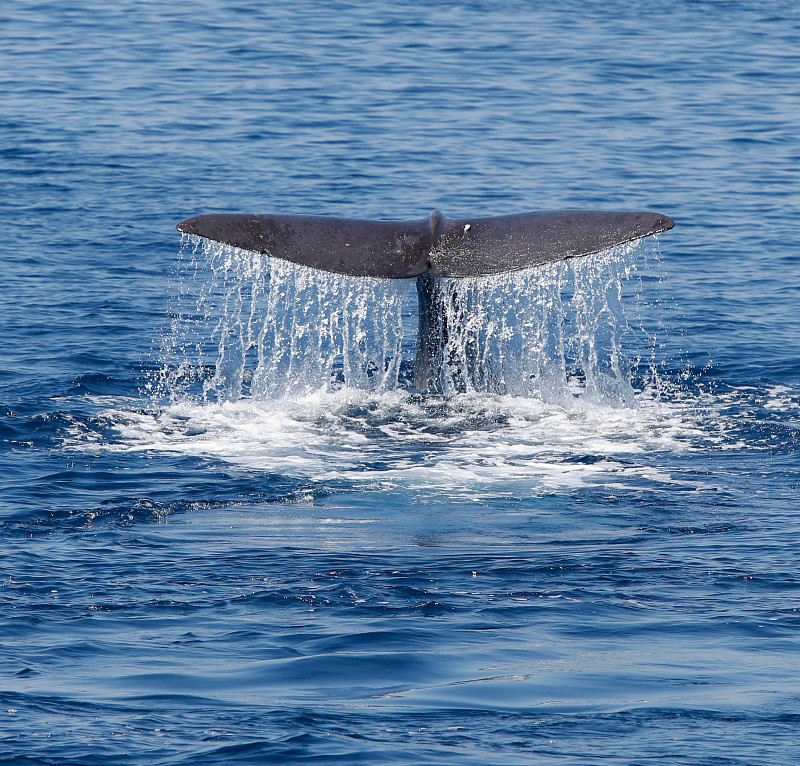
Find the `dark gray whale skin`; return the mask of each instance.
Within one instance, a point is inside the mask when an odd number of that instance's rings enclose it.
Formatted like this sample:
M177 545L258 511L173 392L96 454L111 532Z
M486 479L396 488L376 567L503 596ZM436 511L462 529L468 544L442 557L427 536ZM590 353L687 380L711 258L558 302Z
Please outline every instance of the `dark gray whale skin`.
M211 213L187 219L176 226L181 231L322 270L353 276L404 278L420 276L429 270L436 277L474 277L518 270L568 258L586 255L670 229L675 225L671 219L659 213L567 210L531 212L503 216L450 219L435 209L427 219L406 222L374 221L315 216L236 214Z
M176 225L179 231L321 270L352 276L387 278L416 278L419 307L419 332L415 370L415 386L421 390L437 391L437 365L446 364L441 352L447 337L446 314L442 293L437 287L437 278L478 277L524 269L597 252L674 228L673 219L659 213L645 212L562 210L532 212L492 217L449 219L435 209L427 219L405 222L375 221L314 216L209 213L190 218ZM470 371L454 370L453 380L466 379Z

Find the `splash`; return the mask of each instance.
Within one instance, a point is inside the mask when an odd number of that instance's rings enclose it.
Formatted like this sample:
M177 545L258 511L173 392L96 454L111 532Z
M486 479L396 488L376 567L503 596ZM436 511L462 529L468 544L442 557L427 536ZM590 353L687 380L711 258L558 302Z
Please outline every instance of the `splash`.
M623 298L623 288L636 272L636 258L642 247L625 245L592 256L489 277L437 280L437 315L438 353L435 365L436 387L447 394L484 392L541 398L550 401L566 401L578 394L627 404L633 400L632 371L639 366L643 349L653 346L653 338L648 337L635 309L630 319Z
M416 312L412 281L348 277L315 270L196 237L186 236L176 270L169 325L163 335L160 372L153 392L174 402L233 402L243 399L262 401L347 389L381 392L410 387L417 340ZM640 299L642 278L648 278L655 245L634 243L582 258L484 278L436 278L438 352L433 364L436 386L443 394L482 393L530 397L563 404L578 397L625 406L634 402L633 376L647 369L655 377L656 330L647 329L647 307ZM631 283L635 286L633 301L623 294Z
M153 388L156 395L178 401L235 401L245 396L258 400L296 396L342 387L377 391L397 388L402 356L403 326L403 285L393 280L355 278L327 273L196 237L185 237L175 276L169 326L163 338L158 380Z
M439 342L433 365L441 395L414 391L413 376L419 329L414 281L340 277L227 246L187 237L175 272L169 321L163 335L154 407L105 410L102 415L118 436L82 440L81 449L151 451L224 461L243 470L291 478L339 490L396 491L428 503L432 495L486 502L586 486L670 491L676 480L654 465L653 454L680 452L710 439L692 410L675 397L659 398L657 358L662 355L661 294L661 277L655 244L639 244L529 270L483 278L439 279L434 286L440 309L434 313Z

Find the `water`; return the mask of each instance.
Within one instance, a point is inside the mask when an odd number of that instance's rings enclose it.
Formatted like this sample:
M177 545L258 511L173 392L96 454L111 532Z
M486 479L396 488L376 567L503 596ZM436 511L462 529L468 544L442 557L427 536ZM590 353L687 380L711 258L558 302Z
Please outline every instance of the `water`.
M419 310L414 279L395 280L334 275L196 237L187 237L174 273L168 314L169 326L164 328L157 372L151 376L150 394L165 400L237 401L241 396L256 401L345 388L383 391L417 387L412 370L419 343ZM436 305L433 331L439 342L433 357L431 389L446 395L473 392L572 400L571 384L579 377L586 394L613 393L631 403L635 400L629 379L644 350L653 363L657 339L666 335L664 327L652 327L648 333L641 297L644 279L654 279L645 254L651 243L631 243L588 257L490 277L435 279ZM623 301L623 283L635 278L637 291L629 320Z
M0 450L2 565L0 593L0 764L343 763L791 764L800 761L798 500L800 399L799 343L800 22L794 2L598 4L261 4L235 4L14 4L0 9L3 267ZM191 214L219 210L421 219L436 207L452 217L563 207L658 210L676 219L676 228L651 243L535 272L444 285L466 328L447 351L480 350L468 384L445 377L442 396L413 390L415 299L412 283L338 278L184 241L173 226Z

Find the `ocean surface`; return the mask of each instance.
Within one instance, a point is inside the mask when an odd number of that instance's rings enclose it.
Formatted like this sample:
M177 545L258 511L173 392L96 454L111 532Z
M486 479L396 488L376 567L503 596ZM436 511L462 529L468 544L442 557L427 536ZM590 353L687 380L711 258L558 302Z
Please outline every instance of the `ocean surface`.
M0 764L64 766L139 764L683 764L788 766L800 762L800 14L796 2L746 0L637 2L217 2L55 2L0 3L0 662ZM425 218L434 207L455 218L561 208L652 210L674 217L676 228L642 243L536 270L443 284L466 325L460 344L487 350L480 377L435 396L414 390L415 284L332 276L192 239L175 231L176 222L202 212L273 212L405 220Z

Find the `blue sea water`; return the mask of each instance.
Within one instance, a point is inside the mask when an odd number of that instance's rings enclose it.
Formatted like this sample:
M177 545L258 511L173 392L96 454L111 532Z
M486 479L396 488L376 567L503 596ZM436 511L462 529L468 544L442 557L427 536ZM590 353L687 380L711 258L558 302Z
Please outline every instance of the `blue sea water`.
M796 2L772 1L329 3L95 2L13 2L0 4L0 173L3 277L0 328L0 764L390 763L395 764L800 764L800 20ZM517 319L515 355L498 362L510 387L434 396L412 390L414 284L348 280L269 263L256 277L248 255L205 248L174 231L180 219L208 211L297 213L404 219L424 218L435 206L452 216L490 215L549 208L652 209L674 217L677 227L652 242L571 264L470 284L465 303L480 309L485 336ZM386 363L380 381L366 372L373 353ZM319 330L335 314L336 332Z

